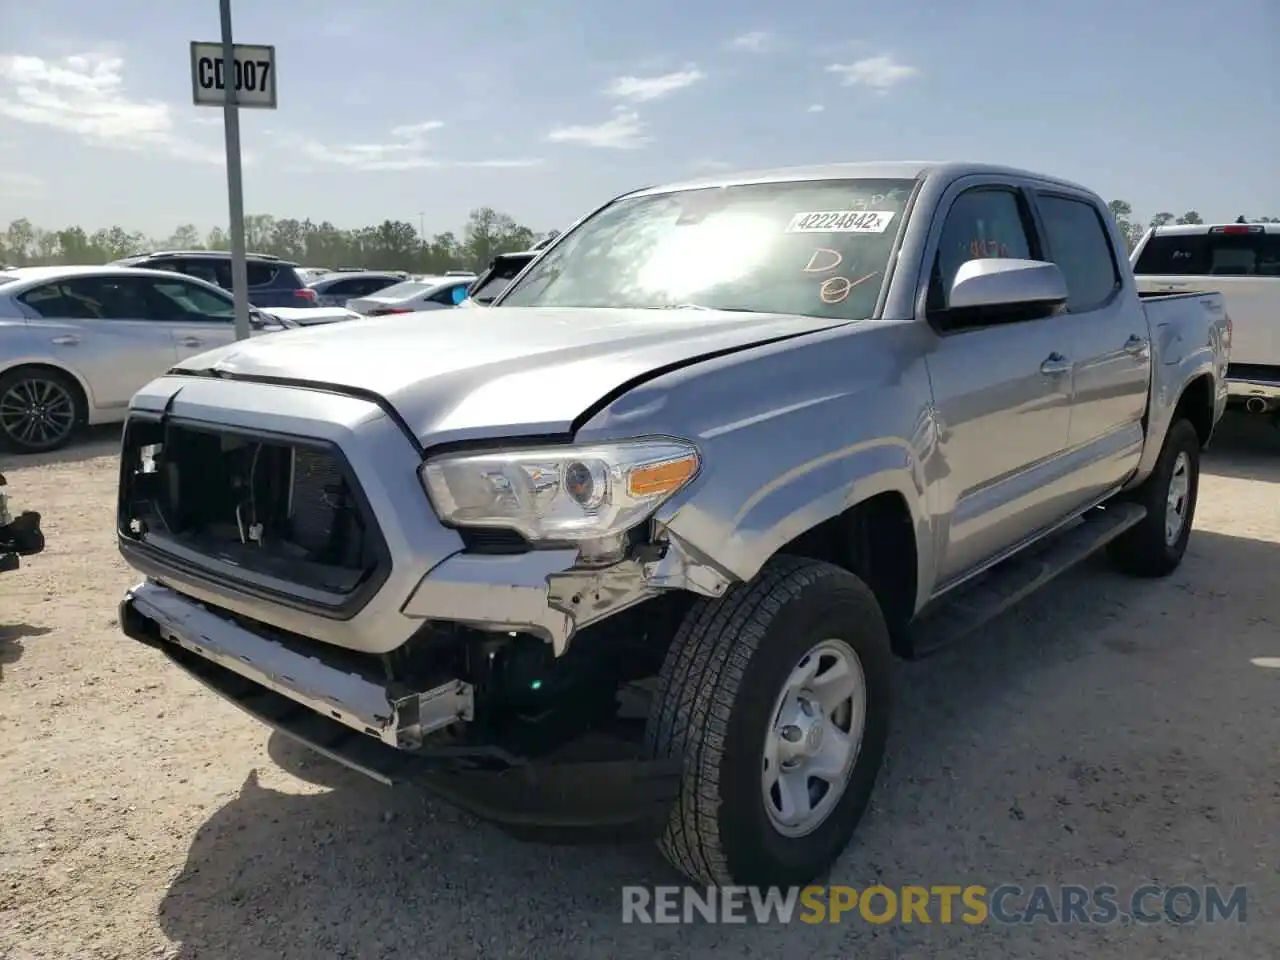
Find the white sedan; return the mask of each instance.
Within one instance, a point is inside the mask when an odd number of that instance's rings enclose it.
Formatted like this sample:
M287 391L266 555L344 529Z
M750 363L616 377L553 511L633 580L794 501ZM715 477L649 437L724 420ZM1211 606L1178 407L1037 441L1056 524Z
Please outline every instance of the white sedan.
M347 308L368 316L408 313L455 307L466 298L468 289L474 280L475 276L454 276L450 277L425 277L418 279L408 280L366 296L350 300L346 304Z
M81 426L124 421L132 394L183 359L234 342L234 303L230 292L210 283L171 271L109 266L20 267L0 272L0 445L21 452L49 451L64 446ZM250 315L253 335L297 327L293 321L251 307Z

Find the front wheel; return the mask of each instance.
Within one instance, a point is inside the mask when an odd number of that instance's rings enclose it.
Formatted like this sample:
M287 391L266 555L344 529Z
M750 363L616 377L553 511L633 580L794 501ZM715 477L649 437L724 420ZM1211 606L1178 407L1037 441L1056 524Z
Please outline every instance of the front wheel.
M1134 576L1153 578L1167 576L1178 567L1186 551L1192 527L1198 495L1201 445L1198 433L1189 421L1180 418L1170 426L1153 472L1130 496L1148 511L1143 520L1118 537L1109 547L1110 557L1119 569Z
M34 367L14 369L0 377L0 443L19 453L49 452L63 447L71 440L80 424L84 422L86 411L77 385L67 376L57 371Z
M645 737L653 756L685 758L683 787L658 844L667 859L693 881L716 885L803 885L824 872L844 850L869 801L885 748L891 707L891 658L888 628L875 597L860 579L829 563L785 556L771 561L752 582L734 587L723 598L696 602L681 625L664 662Z

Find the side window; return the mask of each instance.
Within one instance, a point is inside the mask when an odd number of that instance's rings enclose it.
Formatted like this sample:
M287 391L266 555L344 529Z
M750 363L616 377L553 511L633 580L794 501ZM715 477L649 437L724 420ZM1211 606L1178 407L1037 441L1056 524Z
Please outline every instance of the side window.
M16 299L43 319L98 319L99 315L92 305L79 298L72 297L65 283L52 283L30 290Z
M229 290L232 286L229 260L215 258L194 258L183 261L181 272Z
M147 318L147 312L143 292L134 278L82 277L63 281L31 290L19 299L28 307L44 318L91 320L134 320Z
M400 281L394 279L378 278L364 278L356 288L356 292L352 296L357 297L370 295L394 285Z
M1034 259L1031 235L1027 228L1028 217L1020 195L1011 189L979 187L964 192L954 201L944 224L930 280L928 308L934 310L945 308L946 298L960 266L969 260L987 258L1011 258Z
M153 319L171 322L234 322L234 306L231 299L197 285L176 280L147 280L147 298L148 316Z
M356 278L342 281L334 285L337 289L337 295L351 299L365 296L388 285L379 280L368 278Z
M316 292L324 296L337 297L354 297L358 295L352 291L350 280L340 280L328 284L322 288L318 288Z
M1048 256L1062 271L1068 287L1068 311L1079 312L1095 309L1107 301L1120 287L1122 283L1109 239L1099 213L1091 202L1059 196L1041 195L1038 199L1048 250Z
M454 284L443 287L438 291L427 298L429 302L451 306L456 304L462 297L455 298L455 291L460 288L465 292L466 284Z
M173 259L158 259L131 264L132 265L152 269L169 271L174 272L189 272L182 269L182 264Z
M260 261L247 261L247 275L249 287L257 287L269 285L275 278L280 269L276 266Z

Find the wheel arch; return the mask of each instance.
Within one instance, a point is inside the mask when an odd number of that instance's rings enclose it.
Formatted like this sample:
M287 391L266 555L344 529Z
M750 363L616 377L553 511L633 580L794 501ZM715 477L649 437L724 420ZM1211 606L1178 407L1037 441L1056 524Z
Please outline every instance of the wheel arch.
M1202 448L1209 444L1215 425L1214 415L1215 406L1214 377L1207 373L1202 373L1192 378L1184 387L1175 404L1170 424L1174 423L1181 419L1187 419L1195 429L1200 441Z
M783 555L798 556L832 563L861 578L875 596L887 623L895 653L906 656L908 652L908 626L918 609L921 586L928 585L927 563L931 562L927 550L923 549L918 524L907 497L898 489L886 489L872 494L804 531L783 545L776 553Z
M77 389L83 425L91 420L93 408L93 395L86 380L74 370L64 366L46 361L26 361L20 360L11 363L0 370L0 378L6 377L16 372L24 370L33 370L55 373L69 380L72 386Z

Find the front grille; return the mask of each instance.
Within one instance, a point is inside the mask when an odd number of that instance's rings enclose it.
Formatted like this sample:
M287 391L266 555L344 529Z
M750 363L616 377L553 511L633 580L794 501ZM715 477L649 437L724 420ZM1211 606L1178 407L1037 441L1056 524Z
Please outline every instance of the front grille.
M282 589L321 607L346 608L360 603L384 580L389 568L385 543L351 469L335 446L304 439L255 434L172 421L133 420L126 427L122 456L119 525L123 546L134 543L182 569L201 568L207 575L278 592Z
M294 453L293 478L290 492L294 542L312 551L319 551L332 539L336 517L333 503L336 492L342 489L341 471L332 456L307 449L296 449Z

